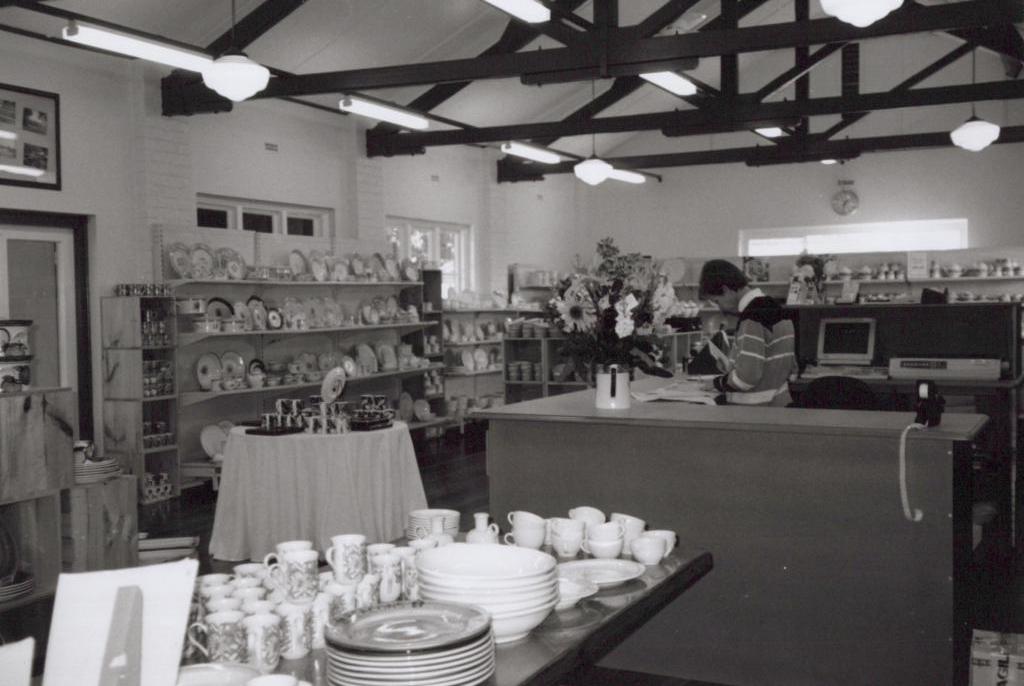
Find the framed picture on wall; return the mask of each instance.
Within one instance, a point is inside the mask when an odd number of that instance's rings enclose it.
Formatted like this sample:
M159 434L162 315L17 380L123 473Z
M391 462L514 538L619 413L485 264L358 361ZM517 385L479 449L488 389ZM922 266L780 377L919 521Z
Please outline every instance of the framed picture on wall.
M0 83L0 184L20 186L51 190L61 190L60 134L59 129L59 94Z

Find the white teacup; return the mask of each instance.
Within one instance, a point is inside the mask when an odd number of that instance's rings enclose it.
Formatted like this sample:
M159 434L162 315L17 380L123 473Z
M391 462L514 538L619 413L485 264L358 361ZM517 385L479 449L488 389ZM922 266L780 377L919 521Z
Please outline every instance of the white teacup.
M675 532L670 530L648 530L643 535L654 536L664 539L666 543L666 548L665 557L675 548L677 541L677 536Z
M592 525L598 525L604 523L606 520L604 513L599 509L589 506L579 506L568 511L569 518L583 521L588 529Z
M593 540L587 539L582 542L582 550L596 558L609 559L619 557L622 551L622 538L611 540Z
M260 578L252 576L247 577L240 577L231 582L231 584L236 590L251 588L257 588L261 586L262 582Z
M578 534L573 533L561 534L557 532L552 535L552 546L557 555L561 557L574 557L579 553L583 541L583 537L582 533Z
M504 540L506 544L511 545L534 549L538 549L544 544L545 536L545 527L515 527L512 532L504 534Z
M639 562L646 565L652 565L660 563L665 554L665 540L659 537L646 535L641 535L631 541L630 548L634 558Z
M232 576L228 574L218 573L216 574L207 574L197 577L197 582L201 588L202 587L225 585L232 581Z
M271 613L261 613L246 617L242 622L246 630L247 642L247 663L254 668L265 674L273 671L277 668L281 655L281 616Z
M253 577L262 580L266 573L266 568L263 564L256 562L251 562L233 566L234 575L239 578Z
M259 587L251 587L247 588L238 588L233 592L232 597L240 600L243 605L248 601L253 600L257 601L262 600L266 597L267 591L265 588Z
M232 611L240 610L243 601L240 598L222 596L216 597L206 602L205 606L207 611L210 613Z
M576 535L583 536L585 533L586 524L583 520L561 517L555 517L549 519L552 531L552 535L567 535L571 536Z
M508 513L507 518L509 522L514 528L525 527L546 527L546 520L538 515L525 511L513 511Z
M624 538L624 529L621 523L617 522L608 522L602 524L592 525L587 528L586 539L593 541L603 541L620 540Z
M366 571L366 536L361 534L345 534L332 537L332 545L327 549L326 558L328 563L334 571L335 580L339 583L358 583Z
M233 586L226 584L222 584L220 585L205 585L200 587L199 592L201 598L206 602L219 597L230 597L234 590Z

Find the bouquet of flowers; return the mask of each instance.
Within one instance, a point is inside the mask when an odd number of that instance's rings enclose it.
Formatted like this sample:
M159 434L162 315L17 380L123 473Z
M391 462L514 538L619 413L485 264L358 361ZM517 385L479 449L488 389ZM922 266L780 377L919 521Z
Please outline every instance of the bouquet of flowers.
M638 253L622 254L609 237L599 242L595 259L588 268L577 262L576 273L559 284L548 306L547 316L556 330L564 334L565 342L560 353L570 360L579 378L590 378L595 367L615 364L628 369L638 368L651 375L670 377L672 373L660 366L661 351L655 334L663 327L666 318L674 313L677 304L674 290L652 261Z
M824 301L824 285L826 278L826 263L835 259L829 255L811 255L805 251L797 257L793 271L793 281L806 285L811 301L819 303Z

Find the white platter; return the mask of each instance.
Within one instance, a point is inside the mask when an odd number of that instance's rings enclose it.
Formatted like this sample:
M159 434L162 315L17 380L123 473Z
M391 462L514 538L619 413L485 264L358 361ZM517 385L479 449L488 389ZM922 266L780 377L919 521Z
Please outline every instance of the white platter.
M572 561L561 563L557 565L558 575L572 579L579 578L593 583L601 588L614 587L640 577L645 572L645 566L637 562L618 559L590 559Z

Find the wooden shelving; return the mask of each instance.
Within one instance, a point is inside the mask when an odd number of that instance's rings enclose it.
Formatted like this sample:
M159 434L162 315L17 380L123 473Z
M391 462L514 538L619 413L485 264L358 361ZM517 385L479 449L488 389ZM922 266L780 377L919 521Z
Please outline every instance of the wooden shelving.
M497 375L502 373L502 369L493 369L477 371L466 371L462 372L450 369L445 370L445 376L454 378L465 377L477 377L482 376Z
M187 279L189 280L172 280L168 282L172 289L177 289L188 286L197 285L225 287L234 286L291 287L318 288L361 288L394 287L407 288L424 286L422 281L318 281L312 280L308 281L250 280L233 280L221 279L199 280Z
M179 334L179 346L190 345L209 338L247 337L254 336L266 337L342 333L352 333L393 330L404 330L411 331L428 328L434 324L423 322L409 322L374 325L355 325L339 327L328 327L309 329L291 329L259 330L239 332L215 332L211 333L193 332Z

